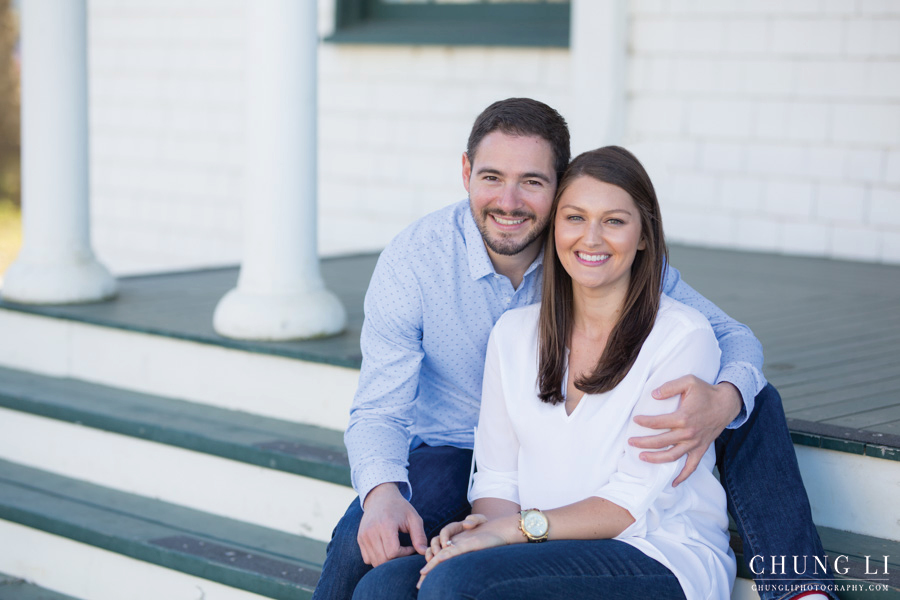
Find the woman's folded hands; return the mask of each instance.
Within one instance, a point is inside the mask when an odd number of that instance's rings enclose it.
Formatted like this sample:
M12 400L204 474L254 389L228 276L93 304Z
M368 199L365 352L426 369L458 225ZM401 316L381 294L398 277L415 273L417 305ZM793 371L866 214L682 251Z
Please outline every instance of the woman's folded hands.
M463 521L451 523L443 528L438 536L433 537L425 555L427 563L420 571L421 576L416 588L419 588L429 572L441 562L450 558L473 551L525 541L524 536L517 530L518 514L504 516L492 519L480 514L471 514Z

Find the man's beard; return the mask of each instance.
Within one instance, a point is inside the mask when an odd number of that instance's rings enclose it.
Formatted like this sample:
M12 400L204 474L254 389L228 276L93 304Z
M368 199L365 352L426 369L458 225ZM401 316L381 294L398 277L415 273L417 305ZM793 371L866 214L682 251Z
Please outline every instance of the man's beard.
M542 236L547 227L549 220L549 215L542 220L538 220L535 214L525 211L504 212L494 209L483 209L481 214L475 217L476 224L487 247L496 254L506 256L512 256L521 252ZM525 218L531 220L532 224L531 228L521 240L506 236L503 232L493 235L489 232L487 222L490 217L489 215L495 215L509 219Z

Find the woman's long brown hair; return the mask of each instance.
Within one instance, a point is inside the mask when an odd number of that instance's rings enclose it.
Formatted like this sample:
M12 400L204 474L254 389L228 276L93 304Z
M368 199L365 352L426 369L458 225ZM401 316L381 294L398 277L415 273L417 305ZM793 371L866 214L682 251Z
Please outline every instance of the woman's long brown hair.
M560 198L570 184L579 177L588 177L620 187L631 196L640 214L641 235L647 247L638 251L632 265L629 287L620 316L609 337L602 355L592 374L574 381L576 388L586 393L595 394L611 390L622 381L634 363L653 326L659 306L663 277L662 272L668 257L657 197L649 176L637 158L626 149L616 146L609 146L581 154L572 161L561 180L553 203L543 263L543 281L539 328L539 398L554 405L565 400L562 383L566 368L566 348L570 340L574 315L572 281L559 260L555 246L555 221Z

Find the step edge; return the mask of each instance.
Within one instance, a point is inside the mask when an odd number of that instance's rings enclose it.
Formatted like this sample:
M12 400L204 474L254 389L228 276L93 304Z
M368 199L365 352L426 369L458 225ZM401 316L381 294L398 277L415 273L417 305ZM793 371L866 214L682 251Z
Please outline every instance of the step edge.
M246 591L274 598L288 600L296 597L297 593L311 593L315 586L296 583L254 571L232 567L224 563L168 548L155 543L173 535L148 540L142 540L109 534L96 528L42 512L9 505L0 501L0 519L15 524L98 548L124 556ZM322 566L309 561L266 551L260 548L248 547L245 543L213 537L199 532L186 532L178 525L160 524L173 533L220 546L226 544L232 547L270 560L274 560L318 574ZM52 495L40 490L33 490L46 495ZM111 509L103 509L109 512L117 512Z
M5 310L65 322L74 322L109 329L196 343L204 345L257 354L275 356L305 362L360 370L361 359L351 358L347 359L321 356L307 351L285 348L255 346L254 342L223 337L210 338L151 327L141 327L125 323L112 323L103 319L61 314L51 306L43 305L24 305L0 299L0 311Z
M284 472L350 487L350 465L338 459L331 461L309 457L303 457L257 445L247 445L211 437L206 437L191 431L181 430L89 410L54 404L36 399L24 398L0 391L0 407L28 414L134 438L158 443ZM308 442L310 448L318 448L327 453L334 450ZM285 442L293 443L297 440L273 439L266 443Z

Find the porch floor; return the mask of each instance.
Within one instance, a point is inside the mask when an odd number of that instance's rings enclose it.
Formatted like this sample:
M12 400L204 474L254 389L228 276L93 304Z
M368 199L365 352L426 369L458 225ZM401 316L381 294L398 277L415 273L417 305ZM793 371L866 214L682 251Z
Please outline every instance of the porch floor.
M735 318L749 325L763 344L766 358L765 375L782 395L795 443L900 460L900 267L672 245L672 264L680 269L685 280ZM359 335L363 317L362 300L378 255L371 254L324 259L321 266L327 286L341 298L348 312L348 330L339 337L301 342L251 342L230 340L217 335L212 328L212 314L219 299L236 284L238 268L224 268L120 278L120 294L112 301L86 305L32 307L0 301L1 308L196 341L251 351L351 367L360 365Z

